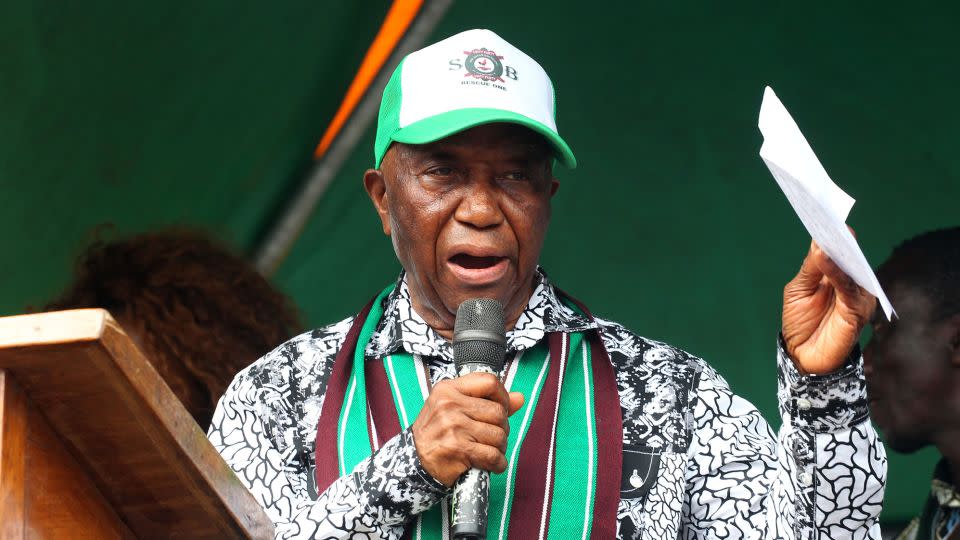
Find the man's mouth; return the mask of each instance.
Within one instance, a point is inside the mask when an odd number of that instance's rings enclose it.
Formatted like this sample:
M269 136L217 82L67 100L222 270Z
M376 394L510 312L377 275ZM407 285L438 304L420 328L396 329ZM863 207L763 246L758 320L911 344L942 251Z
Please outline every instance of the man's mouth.
M506 273L509 267L509 258L491 255L473 255L466 253L458 253L448 260L448 266L454 275L461 281L471 285L488 285L502 278Z

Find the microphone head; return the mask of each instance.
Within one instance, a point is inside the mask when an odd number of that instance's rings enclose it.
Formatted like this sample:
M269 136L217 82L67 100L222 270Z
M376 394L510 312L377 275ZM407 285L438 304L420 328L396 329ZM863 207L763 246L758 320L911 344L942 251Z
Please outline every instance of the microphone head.
M455 323L453 340L454 358L457 369L470 364L487 366L498 372L503 368L506 341L505 332L505 320L502 306L497 300L485 298L477 298L464 301L458 308Z

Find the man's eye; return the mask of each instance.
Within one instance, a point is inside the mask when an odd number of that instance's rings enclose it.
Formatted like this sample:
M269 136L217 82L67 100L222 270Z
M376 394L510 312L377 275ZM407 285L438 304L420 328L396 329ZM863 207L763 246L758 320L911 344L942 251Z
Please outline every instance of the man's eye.
M524 171L514 171L507 173L503 176L505 180L516 181L525 181L529 179L528 174Z
M454 169L451 167L436 167L429 170L428 173L433 176L442 176L440 177L450 176L454 173Z

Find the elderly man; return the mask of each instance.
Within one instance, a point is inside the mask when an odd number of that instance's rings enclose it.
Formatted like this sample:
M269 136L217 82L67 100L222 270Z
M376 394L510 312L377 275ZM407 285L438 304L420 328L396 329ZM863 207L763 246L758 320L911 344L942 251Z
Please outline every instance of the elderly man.
M960 538L960 429L960 269L960 227L924 233L903 243L879 269L878 277L897 309L899 318L891 322L883 319L881 312L872 320L873 334L864 352L865 366L872 417L892 450L909 453L933 444L943 456L934 473L930 495L918 519L914 520L900 538L907 540L943 540Z
M221 401L209 438L272 516L280 538L354 538L447 537L451 486L470 467L491 471L488 538L876 538L887 461L868 420L862 370L855 342L875 303L813 245L797 277L785 289L782 338L778 343L780 409L784 420L777 438L753 405L732 393L725 381L704 361L666 344L642 338L618 324L592 316L587 308L556 288L537 264L558 183L553 174L554 160L573 168L576 158L555 128L553 85L538 63L490 31L472 29L408 55L390 79L382 100L374 152L376 168L366 171L363 182L404 271L357 316L294 338L239 374ZM506 310L507 362L500 376L478 373L456 378L450 341L458 304L473 297L496 298ZM586 244L582 256L597 257Z

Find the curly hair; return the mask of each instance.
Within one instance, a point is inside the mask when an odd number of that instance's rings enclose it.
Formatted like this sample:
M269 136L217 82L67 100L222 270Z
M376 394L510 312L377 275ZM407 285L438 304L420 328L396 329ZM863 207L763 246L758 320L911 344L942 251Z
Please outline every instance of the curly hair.
M182 229L170 229L110 242L96 240L78 259L73 282L59 298L45 307L46 311L93 307L106 308L134 340L199 424L206 429L218 400L236 373L301 330L298 313L288 298L276 290L248 263L200 232Z
M933 303L931 314L936 320L960 313L960 227L952 227L924 232L905 241L895 248L890 256L878 269L878 279L888 287L892 282L898 281L918 287Z

